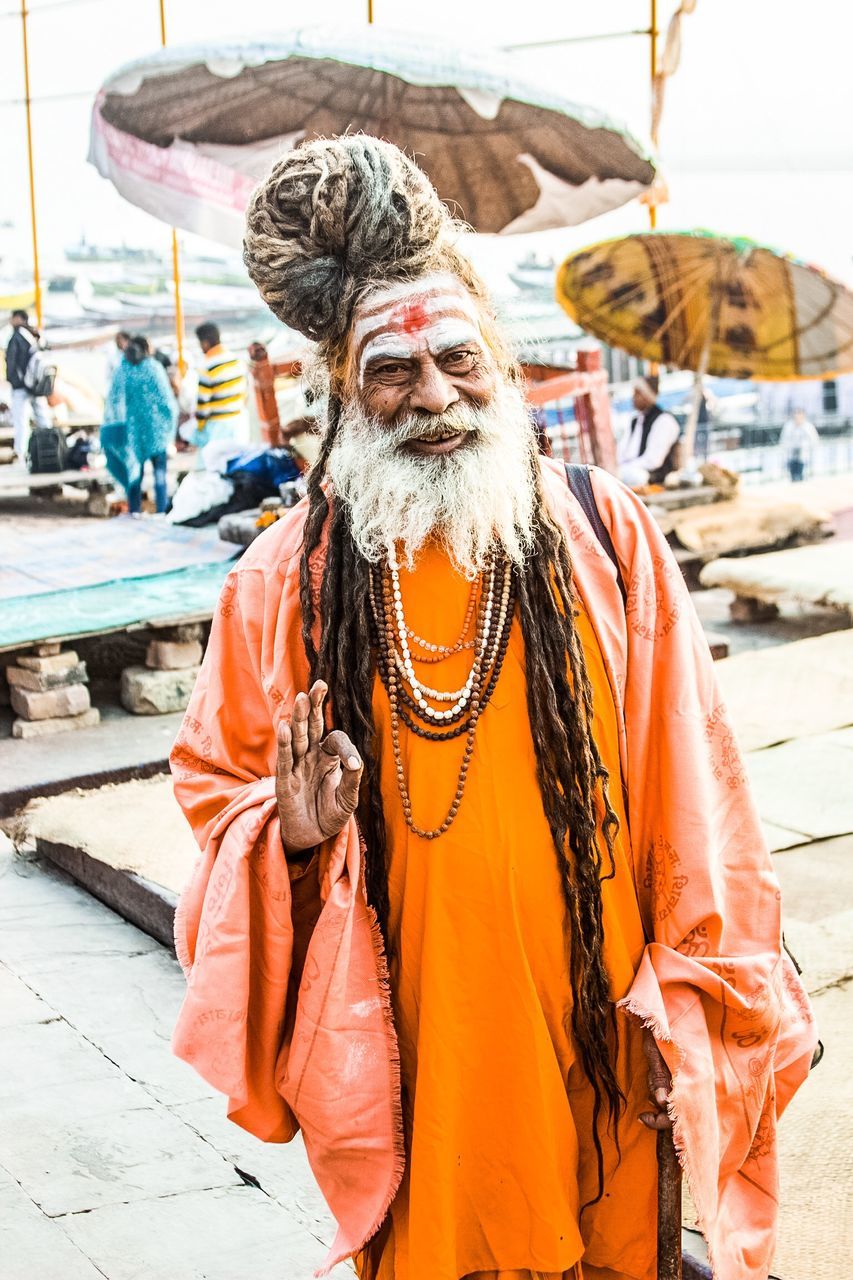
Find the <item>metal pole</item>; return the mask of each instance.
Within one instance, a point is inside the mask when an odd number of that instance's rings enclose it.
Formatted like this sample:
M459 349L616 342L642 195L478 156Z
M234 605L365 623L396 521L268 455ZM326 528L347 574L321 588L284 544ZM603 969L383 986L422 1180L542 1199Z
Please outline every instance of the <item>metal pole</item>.
M21 11L23 46L25 105L29 175L33 261L33 269L37 325L40 330L43 322L42 296L39 261L34 163L32 130L27 18L28 14L26 0L21 0Z
M367 0L367 20L368 24L373 24L374 20L374 11L373 0Z
M172 256L175 310L175 318L178 362L178 368L181 375L186 372L187 364L184 353L184 320L181 293L180 259L177 231L173 226L172 231ZM161 46L165 48L167 43L165 7L165 0L159 0L161 39Z
M649 30L650 42L650 68L652 103L652 111L654 111L654 93L657 74L657 38L658 34L657 17L657 0L650 0L650 26ZM655 230L657 224L656 207L650 203L649 208L650 227ZM657 149L657 138L652 137L653 144Z

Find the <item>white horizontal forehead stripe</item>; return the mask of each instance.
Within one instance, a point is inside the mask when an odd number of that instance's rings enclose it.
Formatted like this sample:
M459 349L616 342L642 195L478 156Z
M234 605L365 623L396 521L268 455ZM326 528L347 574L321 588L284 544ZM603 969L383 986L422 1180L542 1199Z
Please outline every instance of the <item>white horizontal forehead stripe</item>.
M457 293L425 295L419 292L411 295L411 303L420 306L427 315L442 311L455 310L468 314L474 324L478 324L478 314L472 298ZM356 320L353 332L353 340L356 347L362 342L366 334L385 327L391 323L394 311L403 300L403 298L379 311Z

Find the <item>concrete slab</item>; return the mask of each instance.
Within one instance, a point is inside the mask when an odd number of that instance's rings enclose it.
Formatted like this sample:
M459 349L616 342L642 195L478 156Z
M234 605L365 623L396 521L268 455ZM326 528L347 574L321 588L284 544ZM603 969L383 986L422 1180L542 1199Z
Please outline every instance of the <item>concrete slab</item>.
M208 1142L234 1166L256 1179L265 1193L280 1203L300 1223L327 1246L331 1244L336 1231L336 1226L310 1169L301 1135L297 1135L288 1145L263 1143L227 1119L225 1100L217 1096L171 1108L173 1112Z
M853 628L768 649L741 653L717 662L715 671L727 706L733 718L742 748L751 751L805 736L825 733L853 724Z
M157 1106L89 1115L75 1105L73 1087L66 1090L66 1117L48 1129L39 1114L28 1119L19 1115L0 1137L0 1163L13 1171L22 1188L48 1217L85 1213L104 1205L134 1203L188 1191L240 1185L241 1181L231 1166L176 1119Z
M746 753L746 768L752 784L759 813L763 820L788 830L798 831L815 839L828 838L853 832L853 770L847 753L821 736L813 736L763 750Z
M706 587L724 587L735 592L738 596L774 603L783 600L832 607L853 617L853 542L837 540L820 545L802 547L741 558L721 558L706 565L700 572L700 583Z
M802 922L791 916L785 918L785 934L787 943L801 966L804 985L811 995L853 978L853 910L848 910L817 922Z
M235 1189L185 1194L146 1202L144 1214L134 1205L116 1205L62 1220L66 1233L110 1280L233 1280L237 1277L250 1277L254 1280L309 1280L325 1253L324 1247L288 1215L284 1209L255 1188L246 1186ZM347 1265L333 1271L334 1280L354 1274Z
M116 957L129 954L140 954L155 948L157 943L117 917L110 920L84 922L78 921L50 925L28 918L20 918L17 924L5 913L2 920L4 936L2 955L5 962L16 972L24 961L30 974L56 967L65 967L74 957L106 955Z
M68 1237L57 1223L47 1219L29 1197L7 1173L0 1168L0 1280L20 1280L25 1277L41 1280L103 1280L103 1273L95 1267Z
M37 853L44 859L86 887L87 891L122 917L171 949L174 945L174 921L178 895L170 890L134 873L113 867L72 844L39 838L35 841Z
M761 821L768 848L771 853L810 843L810 837L798 832L791 831L777 826L771 822Z
M803 923L816 923L853 908L853 836L848 835L839 838L810 843L805 846L787 849L774 858L774 866L781 884L785 914Z
M95 696L94 700L101 713L100 725L56 738L21 741L0 735L0 816L8 816L31 800L76 787L91 787L114 781L166 772L169 753L183 718L180 714L142 718L130 715L112 703ZM11 719L7 717L5 732L11 734Z
M792 1101L780 1123L781 1198L778 1243L773 1270L786 1280L848 1280L851 1271L849 1245L853 1235L853 1073L849 1068L853 1057L853 1019L850 1015L851 988L828 990L814 1000L814 1011L826 1049L824 1058Z
M198 849L189 827L173 796L171 778L159 777L103 787L95 791L74 791L45 800L27 811L26 820L28 831L34 839L82 850L98 861L119 870L128 871L178 893L191 872L198 855ZM136 815L131 823L128 814Z
M123 1079L120 1070L64 1021L60 1020L32 1025L19 1025L6 1028L0 1041L0 1099L4 1099L4 1115L14 1099L30 1097L38 1098L39 1094L53 1087L66 1087L70 1091L77 1082L94 1082L102 1086ZM3 1131L8 1131L4 1120Z
M56 1020L58 1014L4 965L0 963L0 1029L28 1024L44 1023Z

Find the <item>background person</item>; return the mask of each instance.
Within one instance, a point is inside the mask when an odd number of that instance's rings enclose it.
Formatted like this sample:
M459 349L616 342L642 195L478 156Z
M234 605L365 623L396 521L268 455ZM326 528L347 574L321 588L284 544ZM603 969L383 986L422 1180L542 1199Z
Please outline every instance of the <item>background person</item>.
M635 410L627 433L619 443L617 450L617 460L619 464L619 477L628 485L635 488L649 484L662 484L666 476L676 468L677 447L680 431L677 420L657 403L657 389L646 378L637 378L634 384L632 397Z
M39 345L39 335L30 325L28 313L24 310L16 310L11 313L10 321L13 331L6 349L6 371L11 390L11 409L14 437L14 451L18 462L25 460L31 418L37 427L50 427L52 423L46 397L34 395L25 385L26 370L32 355Z
M177 404L164 367L151 356L147 338L137 334L129 340L109 388L101 437L110 471L126 490L129 511L133 516L141 512L142 479L145 463L151 461L154 477L155 505L158 513L164 513L168 504L167 481L167 447L174 434L177 417Z
M815 425L807 418L803 409L799 408L794 411L792 418L785 421L780 438L780 447L782 448L791 481L797 483L804 479L807 465L811 470L815 450L819 443L819 438Z
M222 344L219 328L211 322L204 322L195 330L204 358L198 373L198 384L195 420L188 421L180 429L181 438L187 443L200 449L215 440L233 440L246 443L250 434L247 407L247 374L244 362Z
M115 337L114 343L108 348L106 364L106 385L108 389L128 343L132 337L128 331L120 330Z

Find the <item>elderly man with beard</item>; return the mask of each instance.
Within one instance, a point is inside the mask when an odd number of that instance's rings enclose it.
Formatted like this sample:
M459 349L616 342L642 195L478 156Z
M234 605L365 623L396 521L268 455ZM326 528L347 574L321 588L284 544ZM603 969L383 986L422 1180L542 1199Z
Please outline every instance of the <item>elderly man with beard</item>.
M178 910L175 939L189 982L174 1049L228 1097L230 1118L266 1141L288 1141L301 1127L312 1168L340 1227L321 1274L349 1256L363 1280L654 1280L656 1131L671 1124L720 1280L763 1280L772 1254L777 1200L776 1117L806 1074L815 1038L807 999L781 947L778 891L700 629L666 546L641 504L616 481L595 472L593 495L618 557L618 574L556 463L540 459L520 380L477 274L455 246L458 231L423 175L391 145L360 137L308 143L282 159L251 201L245 251L248 268L272 310L317 343L316 391L327 404L322 445L303 503L256 542L226 581L202 672L172 757L177 792L203 853Z

